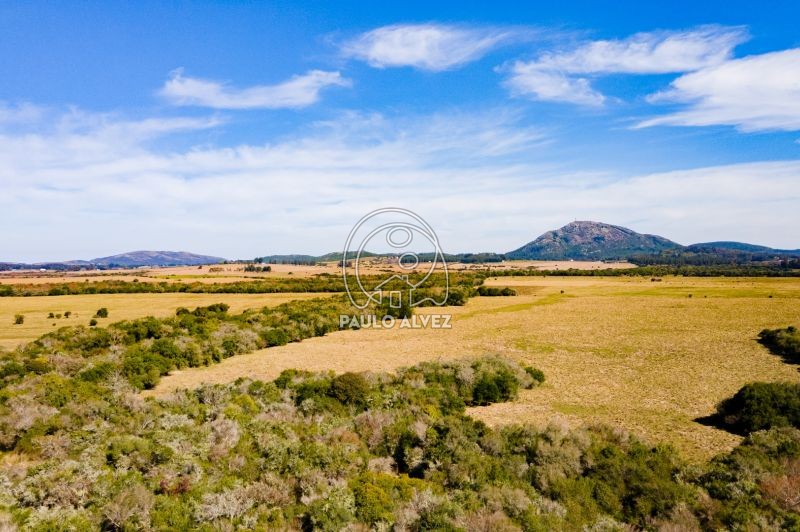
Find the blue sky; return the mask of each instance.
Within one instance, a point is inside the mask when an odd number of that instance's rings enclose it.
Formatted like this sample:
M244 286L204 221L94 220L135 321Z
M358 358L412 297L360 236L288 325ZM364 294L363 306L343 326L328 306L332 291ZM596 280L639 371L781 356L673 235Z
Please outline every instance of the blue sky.
M322 253L341 247L352 223L371 209L390 205L413 210L432 223L446 251L507 251L573 219L594 219L666 236L682 243L724 239L751 241L781 247L800 247L800 30L800 6L795 2L771 2L769 9L746 2L615 2L527 3L494 1L479 3L269 2L95 3L21 2L0 4L0 220L8 230L0 234L0 260L47 260L94 257L135 249L181 249L236 258L275 253Z

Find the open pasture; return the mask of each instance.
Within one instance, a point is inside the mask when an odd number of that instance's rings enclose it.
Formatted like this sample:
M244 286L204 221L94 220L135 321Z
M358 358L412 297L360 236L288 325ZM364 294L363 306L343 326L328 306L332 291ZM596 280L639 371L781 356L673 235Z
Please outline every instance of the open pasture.
M228 264L193 266L159 267L65 272L32 270L6 271L0 272L0 284L14 285L25 284L49 284L83 282L116 281L195 283L231 283L274 278L309 277L322 274L341 275L340 265L333 261L312 265L270 264L271 272L246 272L244 264ZM498 271L522 269L549 270L564 270L568 269L589 270L631 268L635 265L624 262L610 263L587 261L508 261L500 263L478 264L448 263L447 267L452 271ZM362 272L368 275L384 273L389 271L404 272L399 266L395 258L374 258L361 261ZM430 263L422 263L415 269L426 272L430 267Z
M655 283L648 278L540 277L503 277L487 280L488 285L514 287L519 296L472 298L464 308L420 309L419 313L452 312L452 330L415 330L407 329L346 331L228 359L217 365L177 372L167 377L149 395L163 396L175 389L196 386L205 382L229 382L240 377L271 379L287 368L344 371L382 371L426 361L500 354L542 369L548 378L543 387L523 392L517 401L472 409L472 414L492 425L523 421L545 426L556 419L572 425L603 423L619 426L653 441L671 442L690 458L701 459L732 448L740 438L725 432L693 421L713 412L715 404L750 381L800 381L797 366L786 365L754 340L762 328L800 324L800 280L757 278L667 278Z
M0 297L0 348L10 349L63 326L88 325L98 308L105 307L110 311L108 319L98 319L99 325L104 326L110 323L149 316L163 317L171 315L180 307L192 308L219 303L229 304L231 312L240 312L246 309L278 305L292 300L324 297L325 294L302 293L254 294L205 294L168 293L164 294L113 294L19 297ZM24 315L24 324L14 325L14 317L17 313ZM51 311L54 315L61 314L62 319L48 318ZM67 310L72 314L69 318L62 317Z

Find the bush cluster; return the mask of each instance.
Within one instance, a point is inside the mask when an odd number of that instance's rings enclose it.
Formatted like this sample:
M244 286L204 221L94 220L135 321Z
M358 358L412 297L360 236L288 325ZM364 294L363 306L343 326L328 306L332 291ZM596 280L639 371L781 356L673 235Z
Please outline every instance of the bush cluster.
M794 383L772 383L756 382L747 384L740 389L736 394L720 403L717 408L717 412L725 426L734 432L741 434L748 434L755 431L779 427L795 427L800 428L800 384Z
M795 326L791 326L781 329L764 329L759 334L759 341L774 353L784 357L788 362L800 364L800 332Z
M477 294L482 297L505 296L516 296L516 291L508 287L501 288L497 287L479 286L477 290Z

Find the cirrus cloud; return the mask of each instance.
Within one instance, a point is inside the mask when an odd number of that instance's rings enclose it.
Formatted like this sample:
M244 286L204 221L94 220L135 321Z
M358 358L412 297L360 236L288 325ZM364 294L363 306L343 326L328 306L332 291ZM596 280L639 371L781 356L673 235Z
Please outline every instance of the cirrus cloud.
M655 74L688 72L719 64L730 58L734 47L747 39L747 32L742 27L704 26L686 31L660 31L639 33L622 40L599 40L585 43L570 51L544 53L534 61L517 61L498 70L511 73L505 83L514 95L531 97L538 100L557 101L594 106L602 105L607 98L591 87L591 79L580 75L596 76L614 74Z
M672 82L670 89L650 96L648 100L654 103L667 102L687 103L689 108L674 113L641 122L638 127L662 125L706 126L715 125L732 125L745 132L771 130L800 131L800 48L796 48L737 59L684 75Z
M606 172L570 171L547 163L546 137L510 110L490 109L483 112L399 117L347 112L302 134L268 142L223 146L205 145L169 150L151 140L191 129L196 134L214 125L214 118L120 119L70 111L62 121L50 116L38 130L0 130L0 223L15 229L0 233L0 260L55 260L106 255L131 249L184 249L232 258L287 252L320 254L340 246L359 214L390 204L415 210L435 227L447 251L509 250L578 216L629 226L645 232L659 233L681 242L733 239L750 240L778 247L797 247L791 228L800 223L799 197L800 161L770 161L634 176Z
M345 43L342 47L342 52L345 56L365 61L371 66L379 68L410 66L419 69L437 72L454 68L478 59L502 43L510 40L517 32L510 30L472 28L441 24L398 24L378 28L365 33Z
M301 108L314 104L319 100L322 89L333 86L347 87L351 85L351 81L345 78L338 72L312 70L302 75L297 75L282 83L271 85L261 85L240 89L235 88L221 82L184 76L182 70L175 70L160 91L160 95L175 105L208 107L218 109L260 109Z

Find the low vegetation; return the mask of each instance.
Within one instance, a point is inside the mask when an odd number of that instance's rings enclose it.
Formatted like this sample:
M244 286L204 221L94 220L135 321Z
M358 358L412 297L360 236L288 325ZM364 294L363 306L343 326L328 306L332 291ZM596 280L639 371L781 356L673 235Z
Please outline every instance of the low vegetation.
M84 282L15 284L13 285L0 285L0 296L53 296L95 294L177 293L205 293L252 294L261 293L344 292L344 286L341 276L320 275L312 277L284 278L272 278L254 281L246 281L230 283L176 282L143 282L111 280Z
M178 282L147 282L111 280L77 282L0 284L0 297L25 296L50 296L96 294L179 293L240 294L295 293L333 293L346 291L342 276L323 273L307 277L275 277L228 283ZM554 270L537 269L532 266L527 268L475 270L470 272L450 272L450 281L455 286L465 286L478 287L487 277L517 277L521 276L544 277L645 277L656 278L666 276L705 277L800 277L800 265L793 263L744 265L728 264L706 265L644 265L633 268L609 268L589 269L573 268ZM435 274L427 286L442 286L441 274ZM367 286L373 278L380 281L382 276L369 276L363 279Z
M733 432L746 435L756 431L779 427L791 427L800 428L800 384L787 382L753 382L745 385L733 396L721 402L717 407L717 420L721 426ZM790 326L783 329L764 329L759 335L759 341L788 362L793 363L800 363L800 335L795 327Z
M477 295L482 297L505 296L516 296L516 291L508 287L502 287L504 288L496 287L481 286L477 288Z
M179 308L174 317L159 319L151 317L115 323L106 328L97 328L97 319L92 319L89 327L65 327L44 336L7 356L2 371L6 380L0 384L6 385L26 376L29 361L36 360L49 371L72 376L94 364L104 364L114 371L119 371L136 389L152 388L160 377L173 369L206 365L234 355L322 335L339 329L339 314L351 310L343 298L328 298L304 301L295 301L271 308L249 311L236 315L229 314L227 304L216 304L191 310ZM96 316L108 315L101 308Z
M491 277L506 276L552 276L575 277L651 277L674 276L697 277L800 277L800 264L792 263L769 265L672 265L641 265L634 268L609 268L587 269L574 268L554 270L546 270L530 268L526 269L492 270L487 275Z
M515 399L522 389L535 398L545 374L502 358L422 364L390 374L327 373L287 370L271 383L250 380L183 391L159 400L142 398L138 391L152 386L170 369L212 364L232 355L326 334L339 328L339 313L353 313L344 295L233 314L225 303L176 311L174 316L123 321L103 328L64 327L0 358L0 505L17 525L31 530L96 529L291 529L510 530L717 529L795 529L799 527L797 488L800 484L800 442L791 390L753 386L724 412L749 435L737 448L705 464L688 463L670 446L649 444L620 430L600 426L573 430L556 425L541 429L514 423L495 430L465 414L467 406L475 409ZM463 301L481 290L471 282L453 286L453 302Z
M669 446L652 447L623 432L602 428L570 430L555 425L543 430L517 425L495 430L465 415L465 406L513 399L518 389L536 387L542 373L495 357L466 362L426 363L390 374L333 374L287 370L271 383L246 380L179 393L164 401L142 400L117 367L99 361L71 376L38 367L0 393L0 444L16 460L5 460L0 469L0 500L15 523L31 530L76 529L269 529L278 528L334 530L355 526L409 530L490 530L619 529L626 523L642 529L749 528L764 526L789 529L800 525L793 497L784 487L797 480L800 451L800 430L784 429L755 433L734 451L701 468L686 465Z
M759 335L759 341L773 352L785 358L787 362L800 364L800 331L793 325L783 329L764 329Z
M732 397L720 403L717 408L717 412L724 426L739 434L748 434L755 431L779 427L793 427L800 428L800 384L792 383L772 383L756 382L745 385Z

